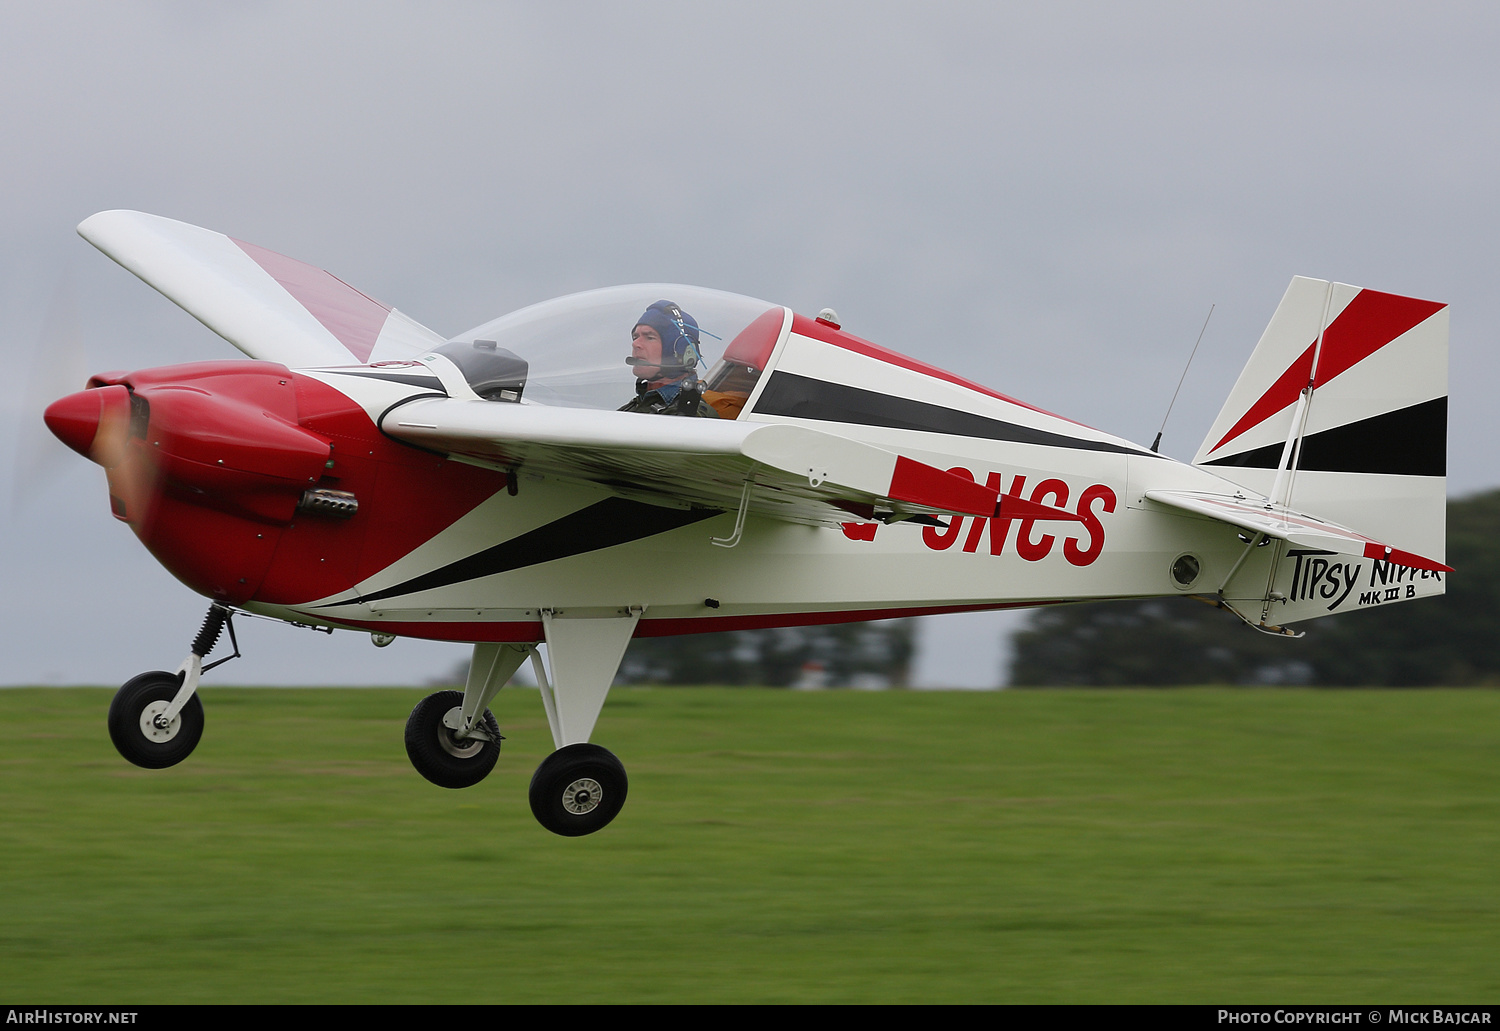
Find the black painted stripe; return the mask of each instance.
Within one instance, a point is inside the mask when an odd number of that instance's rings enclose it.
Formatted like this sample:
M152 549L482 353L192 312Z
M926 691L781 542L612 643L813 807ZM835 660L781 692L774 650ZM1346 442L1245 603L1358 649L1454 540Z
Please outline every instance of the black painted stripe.
M1074 449L1159 457L1142 448L1087 440L994 419L932 404L779 371L774 372L753 409L757 413L823 421L895 428Z
M1306 436L1296 466L1303 470L1381 474L1446 476L1447 398L1443 397ZM1276 443L1203 463L1210 466L1277 469L1284 444Z
M440 379L436 376L416 374L334 369L322 369L317 372L372 379L387 380L444 392L443 396L447 396L446 391Z
M369 602L434 589L540 563L602 549L649 537L722 514L720 510L667 508L620 498L611 498L582 509L495 546L389 588L360 597L360 601ZM322 607L334 607L350 604L347 600Z

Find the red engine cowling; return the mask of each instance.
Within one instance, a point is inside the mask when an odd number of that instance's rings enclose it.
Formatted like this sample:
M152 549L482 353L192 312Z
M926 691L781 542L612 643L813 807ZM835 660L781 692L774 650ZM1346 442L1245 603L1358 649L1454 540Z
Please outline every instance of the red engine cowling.
M427 540L506 486L506 475L454 462L385 438L358 403L319 380L268 362L227 360L93 377L88 389L55 402L46 412L47 424L62 441L107 469L112 509L171 573L197 592L232 606L252 600L290 606L346 592Z
M46 412L46 423L63 442L106 468L114 514L126 522L163 565L192 588L222 602L236 605L252 597L268 568L282 532L291 522L305 491L316 486L330 458L330 440L299 426L294 377L283 365L246 361L202 363L93 378L88 389L56 401Z

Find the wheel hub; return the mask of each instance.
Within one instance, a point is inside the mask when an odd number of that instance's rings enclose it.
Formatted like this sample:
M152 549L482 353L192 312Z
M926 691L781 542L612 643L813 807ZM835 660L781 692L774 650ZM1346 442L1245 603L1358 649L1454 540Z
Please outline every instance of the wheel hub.
M142 711L139 723L142 733L149 741L161 743L173 740L181 727L181 716L177 716L168 721L163 717L169 706L169 701L159 700L148 703Z
M438 728L438 741L443 750L454 757L464 759L471 758L479 754L483 749L485 742L479 738L457 739L451 729L446 724ZM446 716L444 723L462 721L462 707L453 707Z
M564 789L562 801L565 810L574 815L583 815L592 811L600 805L603 800L603 792L601 784L593 778L584 777L573 781Z

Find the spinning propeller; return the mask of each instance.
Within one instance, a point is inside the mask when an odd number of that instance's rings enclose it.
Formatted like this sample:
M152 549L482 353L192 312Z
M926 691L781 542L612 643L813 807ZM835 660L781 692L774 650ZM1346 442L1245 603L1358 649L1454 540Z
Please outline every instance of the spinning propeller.
M77 312L71 281L65 277L56 289L38 338L31 350L31 358L18 406L18 423L14 437L16 443L10 495L11 513L19 512L24 500L34 496L68 464L43 423L43 410L54 399L79 389L88 378L88 362L78 325Z

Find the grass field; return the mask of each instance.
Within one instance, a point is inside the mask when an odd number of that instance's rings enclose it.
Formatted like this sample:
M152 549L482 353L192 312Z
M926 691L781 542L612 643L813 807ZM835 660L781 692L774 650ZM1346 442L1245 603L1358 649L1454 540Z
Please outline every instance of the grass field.
M205 688L205 739L187 763L166 771L136 770L115 755L103 724L110 692L96 689L0 690L0 1002L688 1002L692 1001L1497 1002L1500 993L1500 691L1222 690L874 693L701 689L615 689L594 738L620 754L631 776L630 799L617 822L593 838L560 839L539 828L526 805L527 781L551 744L536 692L507 688L493 707L508 738L496 772L478 787L452 792L428 785L408 766L400 735L419 690Z

